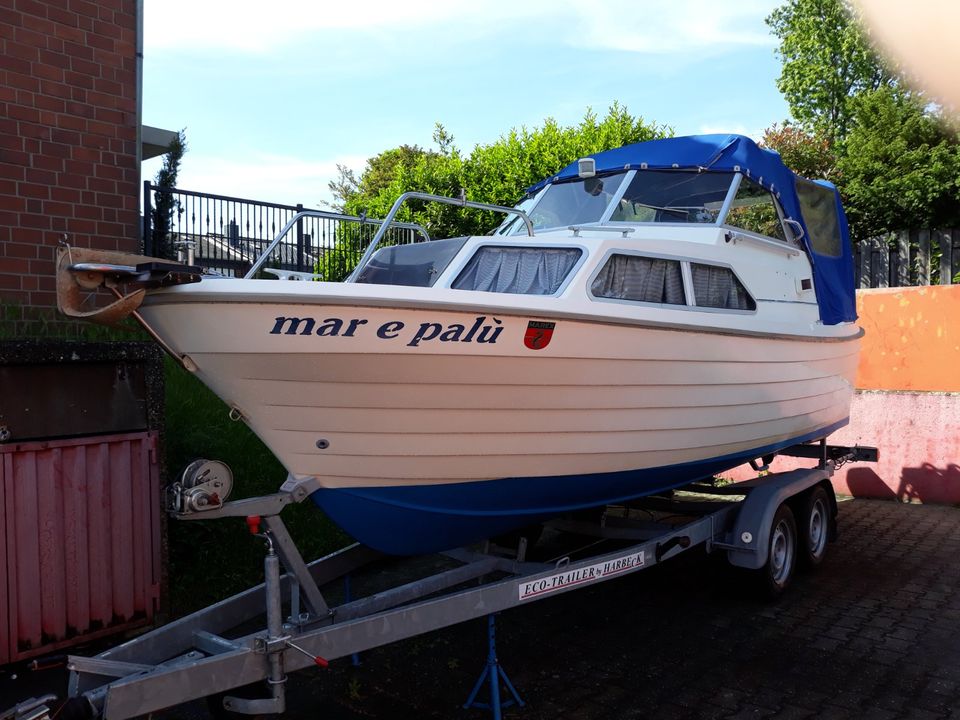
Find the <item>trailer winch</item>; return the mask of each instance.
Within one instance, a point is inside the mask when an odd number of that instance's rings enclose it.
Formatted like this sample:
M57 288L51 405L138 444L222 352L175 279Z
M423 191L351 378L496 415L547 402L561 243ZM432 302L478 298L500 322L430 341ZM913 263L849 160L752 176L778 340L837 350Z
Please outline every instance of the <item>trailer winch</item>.
M167 488L167 510L178 515L207 512L221 508L227 500L233 489L233 475L229 467L224 462L199 459L189 464L183 472L179 481L172 484Z

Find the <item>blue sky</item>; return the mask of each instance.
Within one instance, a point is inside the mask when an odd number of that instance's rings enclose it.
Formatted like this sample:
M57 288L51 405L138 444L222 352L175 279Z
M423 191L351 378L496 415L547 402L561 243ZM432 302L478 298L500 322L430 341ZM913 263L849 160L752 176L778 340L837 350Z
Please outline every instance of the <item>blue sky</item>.
M774 0L593 0L515 0L347 2L336 8L311 0L145 0L144 123L172 130L185 127L189 147L177 185L185 189L314 207L330 197L326 186L339 162L360 172L367 158L402 143L430 146L435 122L443 123L462 150L493 141L513 127L540 125L547 116L574 125L590 106L601 116L614 100L645 120L672 126L678 134L732 131L758 137L766 127L787 117L788 108L774 85L780 69L764 19L779 3ZM144 162L144 178L154 177L160 161Z

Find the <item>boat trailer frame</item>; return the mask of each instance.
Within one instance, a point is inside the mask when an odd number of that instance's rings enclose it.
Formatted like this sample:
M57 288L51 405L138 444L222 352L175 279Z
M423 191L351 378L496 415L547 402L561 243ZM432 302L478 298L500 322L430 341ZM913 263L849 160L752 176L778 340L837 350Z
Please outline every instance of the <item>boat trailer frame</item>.
M649 568L701 544L708 552L725 550L732 565L763 569L768 560L772 519L781 505L818 485L827 487L836 517L835 500L829 480L837 466L850 460L876 461L875 448L830 446L823 440L786 449L779 454L818 459L817 467L770 474L729 486L693 485L683 489L683 500L671 496L649 498L649 506L695 518L681 525L631 521L628 504L621 507L625 514L586 528L574 520L557 520L554 529L592 532L600 537L637 541L627 547L574 559L568 555L551 562L529 562L524 538L509 555L487 541L479 551L463 548L440 554L459 565L369 596L329 607L320 588L386 556L358 543L306 564L278 515L287 504L304 500L313 489L309 482L290 478L277 494L225 503L217 509L184 518L245 517L252 532L266 542L265 582L92 657L68 656L70 716L124 720L266 680L269 696L256 699L223 696L223 708L243 715L284 712L286 674L343 657ZM50 716L51 696L26 701L0 715L0 720L40 720ZM482 705L500 716L499 685L502 669L487 666L494 704ZM266 611L266 628L227 639L227 632L262 615ZM744 495L742 500L725 500L717 495ZM490 620L490 656L496 664ZM468 705L472 702L486 673L477 683Z

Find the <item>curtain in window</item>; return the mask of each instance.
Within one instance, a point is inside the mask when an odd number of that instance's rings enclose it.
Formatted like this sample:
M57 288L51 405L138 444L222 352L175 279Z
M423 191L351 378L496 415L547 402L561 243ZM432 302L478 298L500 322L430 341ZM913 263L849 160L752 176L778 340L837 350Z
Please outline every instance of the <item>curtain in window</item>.
M742 285L737 279L729 268L704 265L692 263L693 288L697 306L728 309L751 310L755 309L755 304Z
M543 295L550 295L556 292L580 257L581 251L575 248L564 249L556 248L520 248L484 246L474 255L453 284L452 288L492 292Z
M677 304L685 304L680 263L676 261L628 255L613 255L594 281L591 289L595 296L656 303Z

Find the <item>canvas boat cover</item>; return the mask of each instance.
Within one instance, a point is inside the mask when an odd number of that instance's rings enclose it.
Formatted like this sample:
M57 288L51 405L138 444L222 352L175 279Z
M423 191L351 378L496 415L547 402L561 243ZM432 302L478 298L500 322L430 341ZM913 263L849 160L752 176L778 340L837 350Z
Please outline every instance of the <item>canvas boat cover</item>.
M853 260L847 224L838 192L832 184L818 179L817 184L831 189L835 197L841 238L839 257L815 252L808 225L803 216L796 184L798 176L785 166L778 153L760 147L748 137L737 135L712 134L661 139L625 146L591 155L595 161L597 176L610 175L624 170L663 169L699 170L705 172L742 172L777 196L787 218L797 221L804 229L803 244L811 261L821 322L830 325L856 320ZM545 179L528 189L528 193L534 193L547 184L578 179L578 162L574 161L555 175Z

